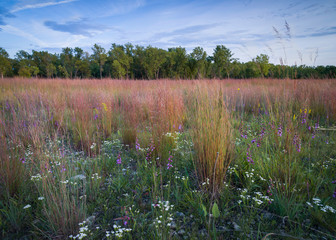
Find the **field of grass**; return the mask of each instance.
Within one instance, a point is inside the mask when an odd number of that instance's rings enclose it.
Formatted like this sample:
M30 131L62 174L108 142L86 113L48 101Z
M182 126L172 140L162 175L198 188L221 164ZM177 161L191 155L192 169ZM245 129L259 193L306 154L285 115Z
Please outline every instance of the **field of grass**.
M336 229L336 80L279 80L275 79L174 81L170 80L146 81L106 80L4 79L0 81L0 239L334 239Z

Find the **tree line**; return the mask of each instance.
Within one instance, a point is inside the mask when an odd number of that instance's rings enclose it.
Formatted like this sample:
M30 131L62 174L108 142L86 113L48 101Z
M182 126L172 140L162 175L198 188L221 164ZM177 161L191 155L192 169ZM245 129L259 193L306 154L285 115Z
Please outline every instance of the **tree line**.
M31 54L23 50L18 51L12 60L4 48L0 48L0 71L1 77L13 77L18 76L28 78L32 77L49 78L99 78L134 79L150 79L171 78L175 79L230 78L236 78L240 79L249 78L291 78L295 79L310 78L336 78L336 66L319 66L315 67L303 65L297 66L289 66L281 64L277 65L269 63L269 57L265 54L261 54L257 56L249 62L244 63L233 57L232 51L223 45L217 45L214 50L213 55L209 56L201 47L194 48L192 52L188 54L185 48L181 47L169 48L166 50L150 46L145 47L128 43L123 45L113 44L108 51L96 43L92 48L92 55L78 47L72 48L63 48L61 54L53 54L46 51L37 51L33 50Z

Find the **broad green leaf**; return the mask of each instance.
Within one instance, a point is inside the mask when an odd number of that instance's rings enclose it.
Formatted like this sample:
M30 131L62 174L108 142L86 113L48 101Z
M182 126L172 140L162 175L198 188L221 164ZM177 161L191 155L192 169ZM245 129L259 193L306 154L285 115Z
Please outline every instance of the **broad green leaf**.
M218 218L220 216L220 212L218 208L218 206L215 202L212 208L212 216L213 214L214 218Z
M206 215L207 217L207 211L205 206L203 205L205 204L201 204L202 209L205 217Z

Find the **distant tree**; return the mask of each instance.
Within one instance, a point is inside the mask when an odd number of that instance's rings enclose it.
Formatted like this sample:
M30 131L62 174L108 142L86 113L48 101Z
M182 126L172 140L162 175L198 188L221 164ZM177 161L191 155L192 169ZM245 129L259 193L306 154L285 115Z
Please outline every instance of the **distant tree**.
M259 68L256 62L254 61L250 61L246 63L245 64L245 77L248 78L255 78L259 77L261 73Z
M21 77L30 78L31 76L31 69L30 71L29 67L25 66L24 67L20 67L19 71L18 72L19 76Z
M181 47L176 47L178 48L172 48L168 49L168 53L169 52L171 56L173 61L171 62L173 63L172 67L172 71L174 75L174 78L178 78L177 79L186 77L186 70L188 59L187 53L186 49Z
M112 64L114 76L115 76L119 79L123 78L124 76L125 78L126 73L126 69L122 66L118 60L114 60Z
M55 77L54 76L56 73L56 69L55 65L54 65L51 63L49 63L46 68L47 76L49 78Z
M76 71L75 77L79 76L79 77L83 78L87 78L91 77L90 62L90 57L89 53L85 52L82 52L79 59L76 53L75 58L76 58L75 63L75 73Z
M144 63L145 59L145 48L142 46L136 45L134 49L133 50L133 62L132 66L133 66L134 77L137 79L144 79L146 74L145 73Z
M22 77L31 77L32 73L32 69L31 68L33 64L32 57L29 53L23 50L21 50L17 52L15 56L15 60L17 61L18 65L18 75Z
M190 53L191 58L195 60L195 61L197 72L196 76L192 77L195 78L201 78L205 77L206 73L206 61L207 55L205 51L201 47L198 47L194 48L191 54Z
M215 49L214 48L213 60L214 58L214 63L216 74L216 76L220 78L224 77L225 74L228 79L230 76L231 69L232 65L232 61L235 60L232 58L233 54L229 49L222 45L217 45Z
M39 72L39 68L35 66L31 66L30 68L31 74L35 76L36 78Z
M62 66L62 68L57 67L60 69L62 75L67 78L69 77L72 78L75 67L75 59L73 55L73 51L74 52L72 48L67 47L62 49L62 53L60 55L60 59Z
M131 65L133 61L132 55L132 51L133 45L129 44L125 46L121 45L112 44L112 46L108 53L108 58L111 63L112 63L112 67L114 72L117 76L119 78L126 77L124 78L128 79Z
M67 70L65 66L59 65L58 68L58 72L59 72L61 77L65 78L69 78L69 75Z
M32 60L35 67L36 65L39 69L38 73L39 73L41 77L52 77L55 73L56 75L56 69L55 65L58 60L58 56L54 54L51 54L46 51L34 51L33 49L32 54Z
M92 57L94 61L94 62L98 64L99 68L99 70L100 78L102 79L103 66L107 58L106 51L105 49L97 44L94 44L93 49L92 47L93 53Z
M0 47L0 70L1 78L2 78L11 71L11 63L9 57L9 55L6 50Z
M261 77L267 77L269 72L270 67L269 60L269 56L268 56L265 54L261 54L259 55L252 61L256 62L257 65L260 71L261 75Z
M165 51L161 49L156 48L149 46L145 49L145 54L144 52L145 58L143 64L147 79L158 79L160 71L160 69L163 64L165 60Z

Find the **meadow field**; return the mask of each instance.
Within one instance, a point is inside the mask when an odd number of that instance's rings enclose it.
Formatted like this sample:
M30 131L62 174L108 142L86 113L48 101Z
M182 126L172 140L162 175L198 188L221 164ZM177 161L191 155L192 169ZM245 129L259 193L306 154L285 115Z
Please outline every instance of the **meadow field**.
M336 232L336 79L309 80L272 79L226 80L126 80L14 79L0 79L0 239L335 239Z

